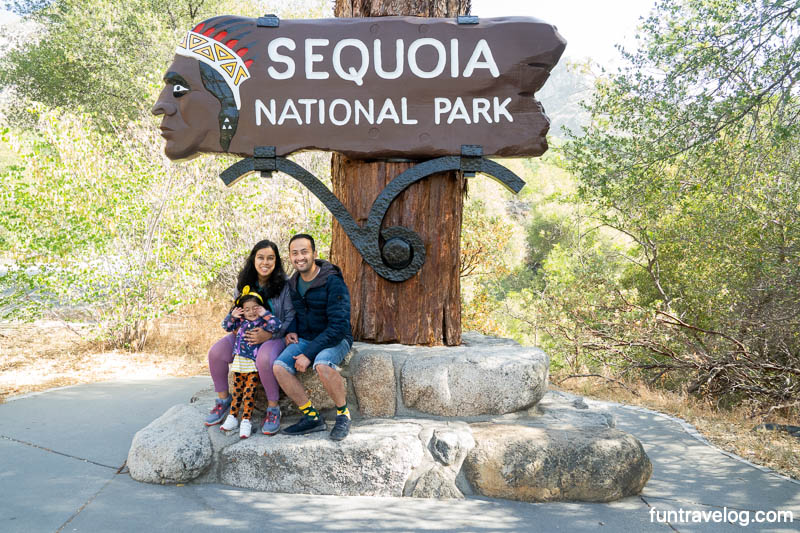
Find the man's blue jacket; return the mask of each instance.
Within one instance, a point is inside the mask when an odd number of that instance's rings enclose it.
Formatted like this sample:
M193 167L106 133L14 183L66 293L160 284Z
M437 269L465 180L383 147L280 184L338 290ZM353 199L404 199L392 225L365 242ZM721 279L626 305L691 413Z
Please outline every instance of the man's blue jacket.
M296 332L300 338L311 341L303 353L313 362L320 350L336 346L345 338L351 347L353 342L350 318L350 295L339 268L329 262L317 259L315 262L320 270L303 297L297 290L299 273L295 272L289 280L292 301L296 314L287 332Z

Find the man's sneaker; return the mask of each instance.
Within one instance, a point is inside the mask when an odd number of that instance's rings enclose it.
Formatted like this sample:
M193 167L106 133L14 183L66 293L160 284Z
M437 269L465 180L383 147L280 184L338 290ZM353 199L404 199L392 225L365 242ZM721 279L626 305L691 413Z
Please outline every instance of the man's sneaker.
M237 418L229 414L220 428L220 430L225 432L235 430L239 426Z
M217 398L215 401L215 405L205 420L205 426L211 426L216 425L222 421L228 413L231 406L232 396L228 395L226 399Z
M241 422L239 435L241 439L246 439L251 435L252 431L252 425L250 419L243 419Z
M266 435L273 435L279 432L280 426L280 419L281 417L280 408L276 406L277 407L268 407L267 410L265 419L262 430L262 433Z
M337 441L343 440L348 434L351 423L351 419L345 415L337 415L336 419L335 424L330 434L330 439Z
M290 435L300 435L320 431L326 431L327 429L325 422L321 416L314 418L309 417L304 415L298 423L283 429L283 433Z

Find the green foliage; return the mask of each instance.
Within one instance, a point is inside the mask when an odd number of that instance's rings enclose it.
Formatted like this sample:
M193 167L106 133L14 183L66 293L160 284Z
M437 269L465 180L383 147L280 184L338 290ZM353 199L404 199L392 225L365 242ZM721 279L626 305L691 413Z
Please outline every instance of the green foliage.
M234 189L226 189L216 177L231 161L203 158L176 167L161 154L161 143L150 125L143 127L133 122L115 138L94 127L85 116L42 111L37 133L20 137L7 134L3 141L18 155L16 164L5 169L0 176L0 252L12 265L2 280L3 301L0 307L8 317L27 318L46 312L88 317L99 321L98 333L113 344L141 349L146 340L151 320L203 296L214 284L229 290L253 242L271 237L284 249L288 238L286 227L314 228L314 224L330 225L319 214L323 208L293 179L277 177L267 181L254 176L241 181ZM325 156L305 156L310 167L320 165Z
M597 221L628 236L635 244L625 256L629 263L620 279L607 288L618 295L613 301L595 305L578 316L577 328L593 337L583 345L607 354L616 352L614 360L658 378L672 374L688 381L687 388L729 401L748 399L761 405L797 406L800 395L800 294L797 289L800 278L800 105L795 81L800 73L799 1L759 1L663 0L642 27L642 48L628 55L629 67L598 83L594 101L588 106L593 121L583 137L575 137L564 147L568 168L580 178L580 199L597 208ZM596 312L609 306L620 313L597 320ZM650 318L631 325L628 312L640 313Z
M127 0L123 2L108 0L57 0L49 2L26 0L11 3L11 7L35 28L10 37L7 47L0 56L0 89L11 90L10 106L5 113L16 123L32 126L29 110L32 103L42 104L47 108L63 108L88 114L102 125L133 119L150 109L162 84L161 79L174 54L175 47L182 34L200 21L212 16L229 13L245 16L260 16L265 10L287 17L319 17L323 11L324 1L302 2L297 0L267 6L260 2L234 0Z
M517 168L528 184L520 196L529 207L524 215L526 260L494 283L486 304L498 327L521 342L540 345L550 353L553 369L569 373L599 372L646 379L651 384L708 396L722 406L745 402L763 414L775 409L797 409L800 391L800 131L798 91L800 27L797 23L800 2L663 0L642 27L640 50L627 55L629 66L616 75L598 79L593 101L585 105L592 118L585 134L553 148L540 160L526 160Z
M152 160L135 137L142 132L130 131L116 139L98 132L84 115L71 115L42 111L39 131L23 140L5 138L19 154L20 163L3 171L0 193L2 252L15 263L15 269L30 272L35 284L3 279L14 291L14 298L30 305L6 305L12 312L21 307L29 313L49 307L65 308L83 306L97 316L114 339L123 344L144 343L144 322L193 298L197 286L195 257L185 254L192 233L171 231L173 220L164 215L166 205L172 200L171 181L161 182L161 159Z
M215 8L218 2L169 2L157 0L133 0L128 2L68 0L59 0L42 6L39 2L24 3L17 8L36 29L15 39L0 61L0 87L13 89L11 116L19 120L25 117L23 111L34 101L49 107L63 107L88 113L103 121L132 118L147 107L154 88L160 84L161 71L172 54L170 45L179 30L183 30L199 17ZM205 5L202 13L193 4Z
M529 268L536 270L542 267L545 260L556 246L564 245L568 248L574 238L574 228L570 224L570 220L559 213L553 212L544 212L540 209L535 209L528 219L528 225L526 239L528 254L526 261Z
M140 350L146 342L150 321L202 296L211 288L229 290L253 242L269 237L285 250L288 228L316 232L329 247L329 218L319 203L293 179L279 176L267 181L251 175L229 190L216 178L233 158L201 158L177 165L165 159L155 120L147 114L179 34L204 17L228 11L252 16L262 13L263 5L249 2L135 2L116 5L71 0L42 4L27 2L20 7L39 28L4 56L0 84L15 93L9 113L27 117L2 131L0 180L0 317L30 319L46 314L71 319L82 318L96 323L98 336L114 345ZM324 178L327 163L323 154L299 154L300 163ZM294 1L272 10L286 17L293 8L318 17L322 2L301 5Z
M462 286L462 325L464 329L478 331L490 335L501 335L506 332L497 321L495 314L500 305L493 293L499 281L508 275L510 266L509 255L513 225L501 215L488 213L484 202L480 200L470 200L464 206L462 222L460 271Z

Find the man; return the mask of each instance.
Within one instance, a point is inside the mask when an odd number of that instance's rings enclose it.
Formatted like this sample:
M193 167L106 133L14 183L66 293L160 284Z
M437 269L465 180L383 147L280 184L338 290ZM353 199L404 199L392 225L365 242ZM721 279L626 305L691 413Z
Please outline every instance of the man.
M296 372L305 372L310 366L316 371L325 389L337 408L336 422L330 434L332 440L343 440L349 432L351 417L346 401L346 390L344 381L339 372L339 365L351 348L353 340L350 319L350 297L339 268L329 262L317 259L314 239L308 234L297 234L290 239L289 246L290 259L296 271L289 281L290 291L296 314L286 336L287 346L276 360L273 367L274 376L283 390L303 413L303 418L297 423L283 430L285 434L298 435L318 431L325 431L327 427L319 412L311 403L302 384L296 376Z

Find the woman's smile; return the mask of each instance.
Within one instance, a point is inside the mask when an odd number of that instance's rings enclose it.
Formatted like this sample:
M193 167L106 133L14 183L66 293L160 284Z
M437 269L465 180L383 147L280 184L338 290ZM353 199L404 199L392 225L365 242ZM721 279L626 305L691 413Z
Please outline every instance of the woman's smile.
M276 257L274 251L268 247L257 251L254 260L254 265L260 279L263 280L267 278L274 270L276 262Z

